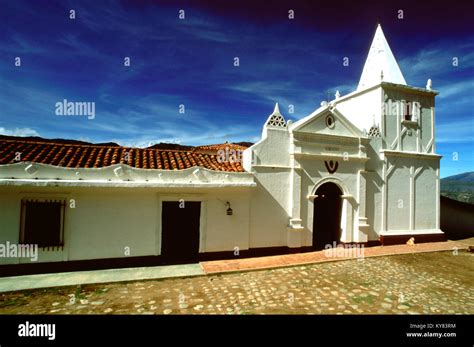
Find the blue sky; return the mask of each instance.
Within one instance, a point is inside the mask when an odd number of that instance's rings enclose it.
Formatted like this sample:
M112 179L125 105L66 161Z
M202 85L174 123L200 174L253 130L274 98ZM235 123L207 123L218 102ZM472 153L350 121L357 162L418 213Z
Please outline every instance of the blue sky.
M467 14L472 12L468 4L443 4L399 2L379 4L372 2L354 4L344 1L320 3L313 1L260 2L198 1L0 1L0 133L10 135L34 135L49 138L66 138L97 142L116 142L123 145L146 146L159 142L171 142L194 145L235 141L258 141L263 123L277 101L286 119L300 119L318 107L321 101L333 96L337 88L343 96L356 88L377 21L381 22L385 35L409 85L424 87L428 78L433 79L433 88L441 92L437 99L437 152L444 156L441 163L441 177L474 170L474 117L473 113L474 63L474 33ZM96 102L96 118L55 116L55 103L62 100ZM178 19L179 9L185 10L185 20ZM131 57L131 66L124 66L124 57ZM15 67L15 57L21 57L21 67ZM343 66L342 57L349 57L349 66ZM76 19L69 19L70 9L75 10ZM288 19L289 9L294 10L295 19ZM453 57L458 57L459 66L452 66ZM294 104L294 113L289 115L288 106ZM403 9L403 19L398 19L398 9ZM239 57L240 66L234 66L234 57ZM185 108L185 114L179 113L181 103Z

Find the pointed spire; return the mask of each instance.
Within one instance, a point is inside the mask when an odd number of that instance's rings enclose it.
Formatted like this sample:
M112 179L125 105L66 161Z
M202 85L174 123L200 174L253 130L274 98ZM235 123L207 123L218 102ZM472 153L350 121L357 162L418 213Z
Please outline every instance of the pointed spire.
M339 99L341 95L339 91L340 90L336 90L335 97L337 99Z
M273 114L281 114L279 108L278 101L275 105L274 109Z
M363 70L357 89L360 90L380 83L381 79L386 82L406 85L406 82L398 65L385 37L380 24L377 27ZM381 77L381 72L383 73L383 77Z

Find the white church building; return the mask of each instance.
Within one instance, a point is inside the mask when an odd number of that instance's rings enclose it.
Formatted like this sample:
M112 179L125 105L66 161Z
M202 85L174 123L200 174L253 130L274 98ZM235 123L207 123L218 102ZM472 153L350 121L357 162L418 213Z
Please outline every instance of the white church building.
M47 264L46 272L58 264L92 268L101 262L106 266L189 262L203 259L240 257L324 249L325 245L336 243L373 245L403 243L413 237L416 242L440 241L446 239L440 228L440 158L435 149L435 95L429 79L425 88L408 86L379 25L378 26L356 91L342 96L337 92L334 100L322 103L314 112L295 122L285 120L277 105L264 124L261 139L250 147L232 144L177 148L128 148L119 146L85 144L72 141L37 140L0 137L0 246L0 269L16 269L31 262ZM26 256L8 256L8 248L21 244L38 244L38 260Z

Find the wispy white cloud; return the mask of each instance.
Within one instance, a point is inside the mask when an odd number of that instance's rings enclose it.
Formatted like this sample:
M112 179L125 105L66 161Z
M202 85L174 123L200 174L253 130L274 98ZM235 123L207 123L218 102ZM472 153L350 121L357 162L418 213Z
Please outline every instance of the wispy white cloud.
M201 12L200 17L188 17L183 20L180 20L180 25L176 27L179 30L185 32L190 35L202 40L215 42L222 43L230 43L238 41L238 37L235 33L230 31L216 22L210 20L206 20L206 16Z
M182 128L174 127L167 129L165 136L163 136L158 130L154 135L152 131L144 135L136 136L136 135L116 137L110 140L124 146L137 147L147 147L160 142L167 143L174 143L190 145L198 145L220 143L227 141L231 142L248 141L254 141L259 138L255 133L255 128L244 125L223 125L220 129L212 131L197 131L191 128Z
M197 38L202 39L208 41L212 41L222 43L230 43L235 42L235 39L229 35L221 32L219 32L208 30L204 30L200 29L202 30L191 30L192 35L196 36Z
M43 54L48 53L48 49L47 49L38 42L33 41L18 33L14 32L9 35L9 39L10 43L6 41L0 45L0 51L3 51L9 54L21 55L26 53L29 54Z
M10 120L15 119L29 120L29 118L33 118L37 115L53 115L55 111L55 103L62 100L55 92L53 88L43 89L34 86L30 86L5 80L0 85L0 93L2 96L0 99L0 108L2 111L5 118Z
M66 33L61 36L57 41L59 43L64 46L67 50L69 54L85 56L89 59L93 58L104 59L109 59L109 56L100 52L98 47L93 47L89 44L82 40L80 40L78 36L70 33Z
M76 1L70 1L68 7L76 11L77 20L88 29L97 33L103 33L104 30L111 31L127 36L136 36L139 38L148 33L152 34L152 28L144 24L140 21L135 21L136 17L129 13L121 6L120 2L112 1L102 1L95 6L91 7Z
M437 89L440 93L438 98L442 99L445 98L449 98L453 96L462 97L467 95L465 94L472 94L471 92L474 88L474 77L460 82L450 83L443 84L438 87L433 89ZM472 102L472 96L469 96L471 100Z
M278 101L282 114L288 119L297 120L306 116L314 110L318 108L321 101L326 100L327 96L325 92L313 90L295 82L286 80L287 81L269 82L260 82L262 81L237 83L226 87L230 90L246 94L242 98L246 100L251 100L259 104L264 103L268 105L268 114L261 116L266 117L273 109L274 104ZM329 94L330 99L334 98L334 94ZM289 114L290 106L294 113ZM265 120L262 117L262 122Z
M0 127L0 135L17 136L25 137L30 136L40 136L38 132L36 130L29 128L21 128L7 129L3 127Z
M260 102L262 101L267 102L271 105L277 102L284 104L294 104L305 99L305 95L310 94L307 89L293 81L266 82L260 81L255 81L253 82L247 82L237 83L223 87L230 90L247 94L246 97Z
M466 43L462 45L457 45L453 43L447 43L443 42L429 47L425 47L401 60L398 62L409 84L411 80L418 80L422 78L429 78L438 77L461 70L471 69L474 65L474 43ZM458 63L455 64L454 57Z
M436 142L439 143L474 143L474 118L464 120L448 122L448 123L437 124L436 131Z

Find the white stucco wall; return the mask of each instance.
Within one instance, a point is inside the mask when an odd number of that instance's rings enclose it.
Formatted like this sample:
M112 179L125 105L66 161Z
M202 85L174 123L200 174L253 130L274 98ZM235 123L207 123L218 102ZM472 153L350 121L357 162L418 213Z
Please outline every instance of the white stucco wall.
M428 165L431 163L427 163L427 165L422 168L420 173L414 179L415 192L414 211L414 230L427 230L440 228L436 224L436 212L437 208L436 203L439 198L439 194L436 185L437 178L436 177L436 168L432 165Z
M66 214L68 215L65 229L67 236L65 244L69 244L68 251L68 260L78 260L100 258L111 258L125 256L125 247L129 247L131 256L156 255L155 247L157 234L157 200L156 195L142 191L102 191L98 193L87 191L80 191L70 196L76 198L76 209L68 208Z
M388 155L388 163L386 183L386 190L385 203L387 207L385 212L382 216L386 222L385 232L382 224L382 232L387 234L394 233L427 232L439 232L439 157L434 155L427 154L416 157L409 155L404 155L397 153Z
M402 163L398 163L397 167L389 174L386 181L387 189L387 209L386 214L387 226L387 230L397 231L398 230L409 230L410 216L410 204L411 200L410 195L410 168Z
M287 168L272 168L260 167L255 169L255 175L257 184L257 188L252 191L250 223L250 238L249 242L250 248L256 248L286 246L286 229L288 225L289 214L288 212L290 192L289 187L289 180L290 170Z
M20 219L19 217L20 215L21 204L16 197L16 193L12 191L8 192L2 192L0 195L0 243L5 245L7 241L17 244L19 241ZM13 264L18 263L18 258L0 258L0 264Z
M77 260L125 257L125 247L129 247L130 256L152 256L161 254L161 201L195 200L201 201L201 217L203 221L201 230L200 252L231 251L236 247L243 250L249 248L249 219L250 193L253 188L203 189L193 189L191 195L187 189L168 189L164 190L140 188L104 188L24 187L0 187L0 243L18 243L21 199L27 197L64 197L69 201L74 198L75 208L66 207L64 233L65 246L63 250L53 251L40 250L38 262ZM0 264L29 262L29 259L7 258L0 258ZM230 216L226 215L226 201L230 201L234 214Z
M204 195L203 199L205 206L205 211L201 213L202 218L205 218L200 253L208 252L228 251L237 250L247 250L250 246L249 234L250 212L250 196L255 188L250 189L238 190L211 191ZM234 214L230 216L226 215L227 206L225 204L226 200L230 202Z
M266 135L263 139L244 152L244 157L250 158L243 161L247 163L253 159L253 165L282 166L289 166L289 155L288 151L289 147L289 134L286 128L282 129L272 129L270 128L265 131ZM253 151L253 158L251 156Z
M335 100L335 103L342 114L361 131L369 131L370 128L374 123L379 125L381 122L382 92L380 87L375 88L370 88L366 91L355 93L353 97L351 92L351 94L341 98L341 100Z

